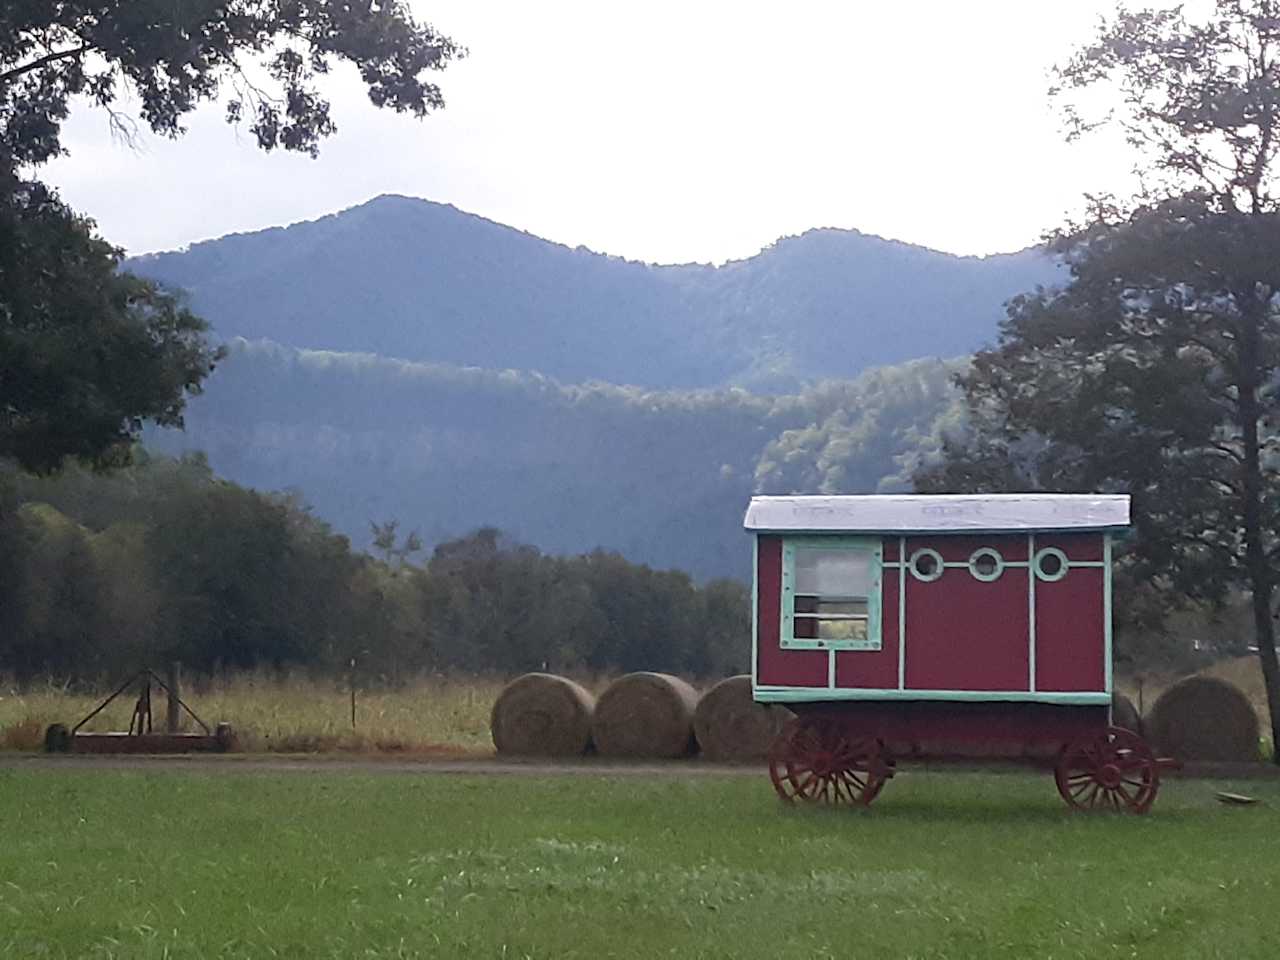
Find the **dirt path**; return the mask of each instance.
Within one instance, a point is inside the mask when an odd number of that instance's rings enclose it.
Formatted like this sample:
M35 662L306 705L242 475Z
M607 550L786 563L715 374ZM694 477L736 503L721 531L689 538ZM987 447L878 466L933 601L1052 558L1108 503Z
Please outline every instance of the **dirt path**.
M628 762L595 760L498 759L489 755L472 758L411 758L374 755L312 754L305 755L245 754L166 756L136 755L63 755L0 753L0 769L43 770L127 770L223 773L281 773L432 774L550 776L761 776L766 774L763 765L718 764L694 760Z
M172 772L219 774L279 774L302 773L464 775L640 777L766 777L764 764L727 764L688 759L664 761L624 761L587 758L580 760L500 759L490 755L456 758L337 754L282 755L278 754L210 754L177 756L125 755L49 755L41 753L0 752L0 770L48 771L57 770L82 770ZM1267 779L1280 778L1280 768L1267 763L1189 763L1183 771L1167 771L1161 777L1221 780ZM1012 764L935 763L904 763L899 772L935 772L942 770L994 773L1038 772L1033 767Z

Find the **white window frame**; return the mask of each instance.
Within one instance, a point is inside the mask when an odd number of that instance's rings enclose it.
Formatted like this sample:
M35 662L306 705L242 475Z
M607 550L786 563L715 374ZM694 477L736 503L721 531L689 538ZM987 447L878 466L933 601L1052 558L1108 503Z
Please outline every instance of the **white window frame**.
M880 538L847 536L813 536L809 537L790 537L783 540L780 644L783 649L802 650L852 650L877 651L882 649L882 613L883 543ZM795 551L805 549L846 550L869 554L871 560L869 594L867 598L867 635L865 639L820 639L795 636Z

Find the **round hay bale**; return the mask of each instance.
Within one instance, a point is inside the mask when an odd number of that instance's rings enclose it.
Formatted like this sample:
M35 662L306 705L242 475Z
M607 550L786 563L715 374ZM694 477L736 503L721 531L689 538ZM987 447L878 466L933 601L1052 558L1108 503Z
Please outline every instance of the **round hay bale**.
M587 690L566 678L544 673L529 673L512 680L499 694L491 713L491 735L497 751L502 754L529 756L575 756L583 754L589 746L595 700Z
M676 757L688 754L696 747L693 732L693 719L698 697L696 690L686 682L676 677L661 673L639 672L626 675L613 682L598 699L592 726L592 736L598 752L603 755L621 757Z
M1131 699L1119 691L1113 691L1112 695L1111 718L1112 725L1126 729L1139 734L1143 732L1142 719Z
M1146 718L1146 733L1159 752L1184 761L1255 761L1259 759L1259 722L1257 714L1244 694L1234 685L1212 677L1193 676L1174 684L1161 695Z
M722 761L764 760L773 741L793 714L782 706L758 703L753 700L750 675L738 675L720 681L699 698L694 715L694 731L702 754L708 759Z

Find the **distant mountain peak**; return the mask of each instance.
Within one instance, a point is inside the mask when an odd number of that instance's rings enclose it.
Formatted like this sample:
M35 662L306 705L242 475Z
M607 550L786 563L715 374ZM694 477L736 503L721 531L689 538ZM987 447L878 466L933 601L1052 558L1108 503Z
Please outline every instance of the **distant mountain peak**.
M1040 253L960 257L846 228L825 227L782 238L756 255L722 265L653 265L559 244L441 202L386 193L320 219L197 243L186 250L131 259L127 268L190 292L193 304L223 337L267 338L297 347L350 351L479 367L534 370L570 383L600 380L657 388L738 385L773 390L921 356L966 354L992 338L1008 297L1054 279L1053 264Z

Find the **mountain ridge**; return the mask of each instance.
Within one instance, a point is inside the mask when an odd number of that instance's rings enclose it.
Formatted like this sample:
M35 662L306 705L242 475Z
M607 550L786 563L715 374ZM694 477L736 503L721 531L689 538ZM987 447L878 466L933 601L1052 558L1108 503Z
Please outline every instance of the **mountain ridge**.
M222 337L264 338L296 346L477 366L535 370L569 383L596 379L663 389L740 385L759 392L787 392L812 382L923 356L951 356L971 352L991 337L1007 297L1053 279L1057 268L1038 250L966 258L845 228L823 227L779 239L751 257L719 264L653 264L558 243L446 204L389 194L314 220L198 242L179 252L149 254L127 261L126 268L190 292L193 305Z
M621 262L654 267L704 267L716 269L754 259L781 243L819 233L828 233L854 236L962 260L981 261L1036 252L1041 245L1032 244L1013 250L995 251L983 254L961 254L917 242L870 232L854 227L841 227L830 224L810 227L799 233L783 234L747 256L727 258L723 261L703 260L675 261L649 260L597 249L586 244L569 244L458 206L454 203L392 192L386 192L333 212L305 219L253 229L236 230L217 236L189 242L178 247L131 254L127 259L136 264L159 258L188 253L195 248L225 240L289 230L294 227L320 223L371 206L393 203L425 204L453 212L461 216L497 226L570 251L579 251Z
M433 544L490 524L553 553L615 549L634 561L686 570L700 578L747 575L740 514L751 493L856 493L908 489L913 471L936 456L945 436L963 427L964 412L952 380L969 353L994 337L1006 298L1058 277L1056 265L1039 251L965 258L839 228L816 228L775 242L752 257L720 264L655 265L566 246L442 204L387 195L317 220L201 242L186 250L127 261L128 268L185 289L230 353L187 410L187 432L149 431L148 443L168 452L203 450L217 473L254 488L299 490L320 516L365 547L372 523L395 518Z

